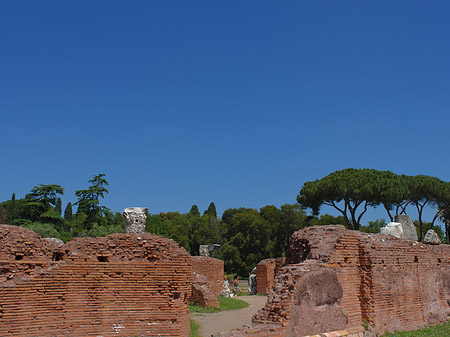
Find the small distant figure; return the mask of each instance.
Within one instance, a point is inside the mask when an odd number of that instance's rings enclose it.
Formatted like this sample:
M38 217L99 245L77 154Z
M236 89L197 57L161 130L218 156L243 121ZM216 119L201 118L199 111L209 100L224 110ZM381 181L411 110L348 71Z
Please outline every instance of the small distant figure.
M239 287L239 276L237 275L234 276L233 285L233 292L234 296L240 296L242 292Z
M255 271L256 273L256 267L254 267L251 272L250 276L249 277L249 282L248 280L249 288L248 286L249 295L256 295L257 291L256 282L256 276Z
M223 286L223 288L220 294L221 296L226 297L230 297L231 293L230 289L229 288L229 282L226 275L224 275Z

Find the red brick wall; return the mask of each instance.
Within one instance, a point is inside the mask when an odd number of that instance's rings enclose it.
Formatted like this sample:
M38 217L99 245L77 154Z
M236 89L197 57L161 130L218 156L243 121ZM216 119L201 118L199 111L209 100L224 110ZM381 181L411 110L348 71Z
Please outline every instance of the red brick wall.
M256 269L256 278L257 294L268 294L273 287L274 283L275 277L280 268L284 265L284 258L277 258L275 259L269 259L263 260L257 264Z
M190 255L173 241L149 233L135 234L116 234L103 238L87 238L73 240L59 249L41 238L32 231L12 226L0 225L0 336L131 336L189 336L190 325L187 301L190 296L191 287L190 280L192 271Z
M208 286L216 296L219 296L222 289L223 280L224 272L224 261L214 258L201 256L192 256L192 269L194 273L202 274L207 278L208 282Z
M269 294L267 305L254 317L252 326L245 331L250 334L262 333L267 336L302 336L360 326L365 320L379 333L397 330L412 330L439 323L448 320L450 312L450 246L446 245L435 246L399 239L378 234L369 234L346 230L343 226L316 226L294 233L290 240L286 257L286 265L281 269L276 277L274 291ZM322 275L336 275L338 282L330 283L318 282L316 288L313 281L307 284L312 275ZM325 307L327 311L334 310L345 319L334 323L319 311ZM225 336L239 336L240 331ZM267 326L271 327L270 333L266 332ZM297 319L300 312L302 319ZM333 328L333 324L341 325Z

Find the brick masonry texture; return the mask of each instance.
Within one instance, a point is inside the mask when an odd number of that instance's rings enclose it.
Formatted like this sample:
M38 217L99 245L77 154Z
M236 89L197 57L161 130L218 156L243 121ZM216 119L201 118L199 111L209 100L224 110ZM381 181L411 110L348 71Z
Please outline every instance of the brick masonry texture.
M202 256L192 256L192 267L193 273L202 274L207 278L208 282L208 286L214 294L215 296L219 296L223 286L224 268L224 261L214 258Z
M378 234L369 234L346 230L343 226L318 226L304 229L293 234L289 242L285 264L277 273L272 291L268 294L268 301L265 307L254 316L252 325L248 328L233 331L222 336L241 336L245 335L266 336L330 336L337 335L336 331L349 331L360 328L364 320L380 334L388 331L417 329L447 321L450 313L450 246L446 245L434 246ZM354 331L348 336L364 334L360 331Z
M190 255L173 241L149 233L131 234L114 234L107 237L75 239L64 245L42 238L32 231L20 227L0 225L0 336L185 336L189 336L190 329L189 314L187 302L191 291L192 264Z
M256 278L257 294L268 294L273 287L276 274L279 272L280 268L284 265L285 259L283 258L276 258L271 259L266 259L257 264L256 269Z
M217 298L208 286L208 280L203 274L193 273L192 278L192 294L190 299L190 303L201 306L206 307L214 307L219 308L220 304Z

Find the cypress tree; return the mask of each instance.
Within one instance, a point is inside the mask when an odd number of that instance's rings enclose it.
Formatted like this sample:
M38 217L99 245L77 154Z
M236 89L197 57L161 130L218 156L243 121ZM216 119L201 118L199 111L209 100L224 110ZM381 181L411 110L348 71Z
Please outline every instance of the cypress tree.
M208 209L204 212L204 216L206 214L210 216L212 216L216 218L217 218L217 213L216 208L214 202L211 202L209 205Z
M198 209L198 206L197 205L193 205L191 208L191 211L190 209L189 214L196 216L196 215L200 215L200 213Z
M58 197L55 207L55 211L60 215L62 214L62 202L60 197Z
M16 210L15 211L16 197L14 192L12 195L11 203L10 220L11 222L15 220L15 216Z
M68 203L65 209L64 214L64 218L68 221L72 221L73 215L72 210L72 206L71 202L68 202Z

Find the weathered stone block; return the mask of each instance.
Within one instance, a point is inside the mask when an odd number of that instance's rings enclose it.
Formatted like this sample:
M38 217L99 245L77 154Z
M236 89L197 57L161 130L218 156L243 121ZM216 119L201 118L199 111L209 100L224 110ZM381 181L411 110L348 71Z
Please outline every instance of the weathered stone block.
M221 291L223 287L224 265L223 260L218 259L209 257L201 256L192 256L192 269L194 273L200 274L205 276L207 280L207 285L210 290L216 295L214 296L219 296Z
M403 229L401 223L395 222L389 222L385 227L381 228L380 233L381 234L392 236L398 238L402 238L403 233Z
M138 207L130 207L124 209L123 214L125 222L125 233L141 233L145 232L146 215L148 212L148 208Z
M198 274L194 272L192 279L192 293L190 301L193 304L205 307L215 307L219 309L220 305L217 298L212 291L208 288L208 279L204 275Z
M402 238L405 239L409 240L416 241L418 240L416 228L414 224L409 215L405 214L401 214L399 215L395 215L394 218L394 222L396 222L401 223L403 232L402 234Z
M431 230L428 230L424 238L423 242L427 244L432 244L437 245L441 244L441 241L438 235L434 230L430 229Z

